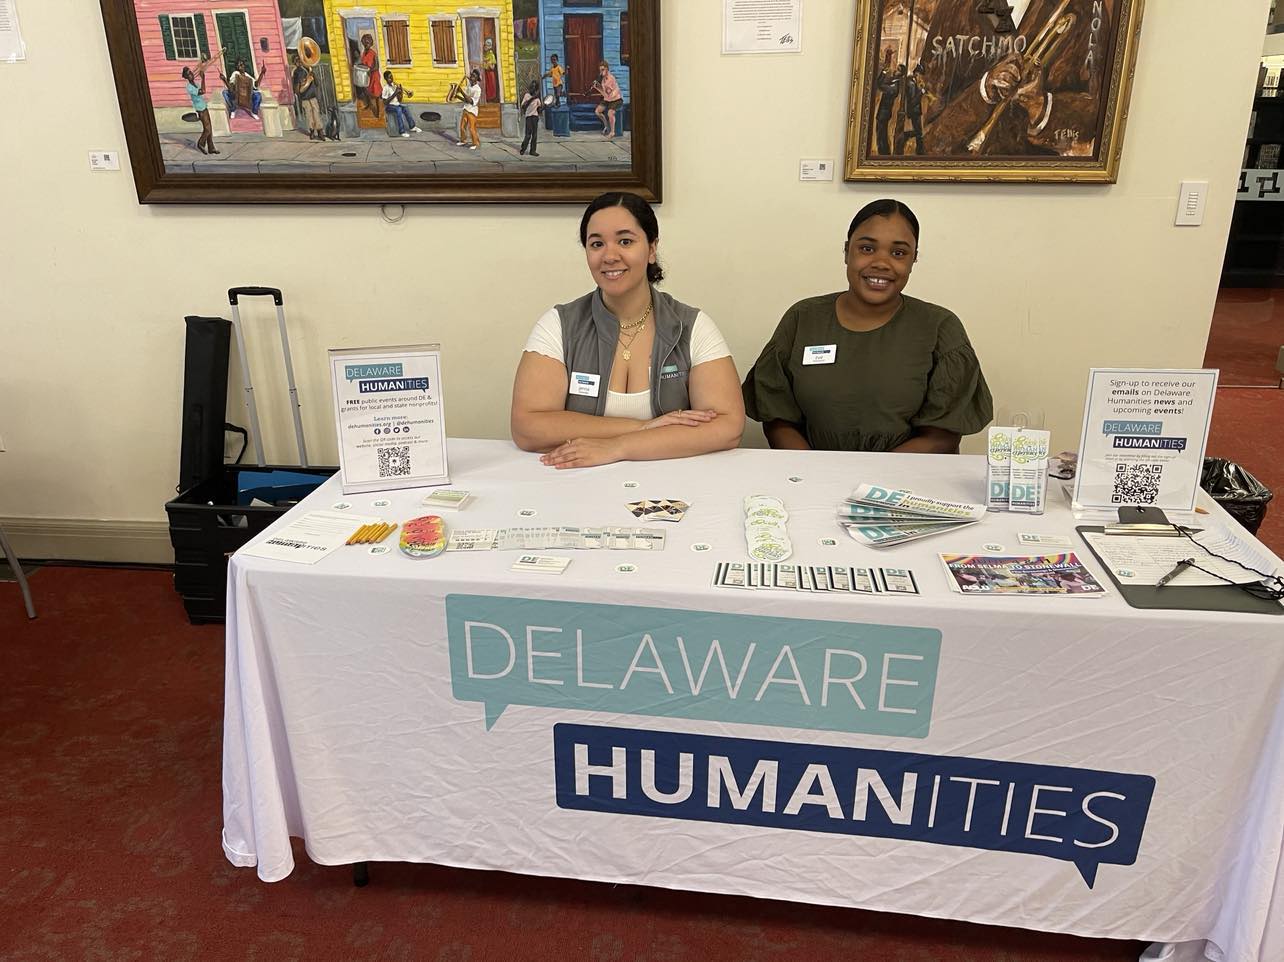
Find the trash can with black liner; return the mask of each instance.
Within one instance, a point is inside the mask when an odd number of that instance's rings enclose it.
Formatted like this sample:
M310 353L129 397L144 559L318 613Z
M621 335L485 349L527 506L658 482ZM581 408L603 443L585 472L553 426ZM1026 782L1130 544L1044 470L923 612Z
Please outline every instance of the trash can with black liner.
M1256 534L1264 518L1269 503L1273 497L1273 492L1259 481L1241 465L1223 458L1205 457L1200 486L1206 491L1251 534Z

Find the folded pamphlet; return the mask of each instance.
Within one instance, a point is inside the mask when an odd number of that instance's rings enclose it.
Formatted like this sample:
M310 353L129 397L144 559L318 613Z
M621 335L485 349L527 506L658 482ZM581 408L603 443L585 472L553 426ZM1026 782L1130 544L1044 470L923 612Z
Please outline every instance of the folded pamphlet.
M888 547L949 531L954 531L975 523L970 521L966 522L951 522L923 523L919 518L919 523L907 524L880 523L876 524L860 524L844 523L843 526L849 536L859 543L869 547Z
M916 494L908 489L888 489L874 484L860 484L847 500L849 504L873 506L901 513L929 519L965 521L978 521L985 517L986 511L985 506L944 500Z
M916 494L908 489L895 489L873 484L860 484L837 510L837 519L849 535L860 544L871 547L888 547L973 524L985 517L985 506L944 500Z

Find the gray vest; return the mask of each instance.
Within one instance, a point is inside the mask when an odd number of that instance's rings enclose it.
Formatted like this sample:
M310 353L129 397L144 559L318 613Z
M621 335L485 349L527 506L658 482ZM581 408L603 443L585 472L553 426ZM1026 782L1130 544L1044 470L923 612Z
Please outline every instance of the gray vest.
M604 414L611 370L619 337L619 321L603 304L600 290L596 290L557 308L562 327L565 366L572 385L576 374L598 375L598 396L592 397L568 392L565 410L600 416ZM653 417L690 407L688 382L691 365L691 336L698 309L678 302L669 295L652 289L654 336L650 372Z

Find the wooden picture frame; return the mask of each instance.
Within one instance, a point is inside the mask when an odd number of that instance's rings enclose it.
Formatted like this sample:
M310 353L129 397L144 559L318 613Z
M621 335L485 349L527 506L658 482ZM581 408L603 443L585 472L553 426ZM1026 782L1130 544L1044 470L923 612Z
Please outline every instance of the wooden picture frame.
M1117 179L1145 0L1032 0L1016 9L1006 0L858 0L844 180L1114 183Z
M451 203L582 203L607 190L631 190L654 202L662 201L660 87L660 0L492 0L483 8L464 2L362 0L360 7L330 0L241 0L234 12L206 0L99 0L139 202L148 204ZM474 132L464 120L465 105L444 101L451 82L478 88ZM532 82L538 84L537 147L526 150L530 130L521 107ZM389 104L384 70L392 71L405 114ZM561 89L552 89L551 60L555 52L562 68ZM294 88L314 89L312 108ZM595 57L607 62L608 80L594 62ZM478 151L467 142L479 127ZM281 10L311 14L286 18Z

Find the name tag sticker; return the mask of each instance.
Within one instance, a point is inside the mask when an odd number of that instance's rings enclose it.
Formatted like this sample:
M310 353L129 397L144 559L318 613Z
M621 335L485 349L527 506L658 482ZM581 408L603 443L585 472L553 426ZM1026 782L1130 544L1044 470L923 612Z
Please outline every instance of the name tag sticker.
M804 347L802 362L804 366L822 364L833 364L836 359L836 343L826 345L812 345Z
M591 397L599 397L600 375L577 372L572 372L570 380L570 393L575 395Z

